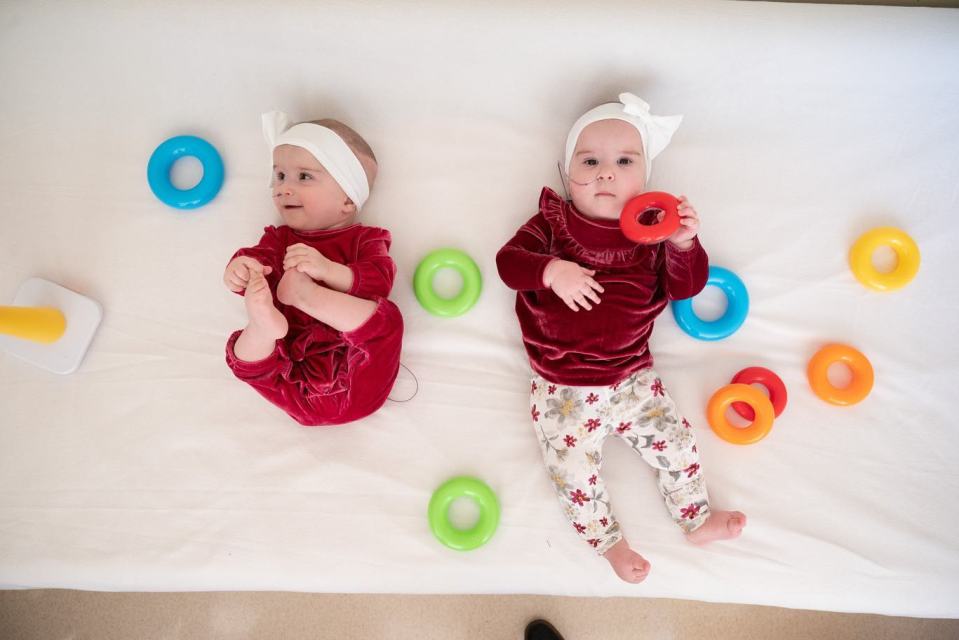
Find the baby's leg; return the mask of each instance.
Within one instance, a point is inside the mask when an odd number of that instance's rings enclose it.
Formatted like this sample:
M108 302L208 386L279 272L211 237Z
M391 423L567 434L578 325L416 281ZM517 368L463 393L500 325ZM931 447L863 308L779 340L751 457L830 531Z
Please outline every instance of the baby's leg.
M744 513L737 511L723 511L713 510L705 522L698 528L686 534L687 540L698 545L706 544L712 541L737 538L746 524L746 517Z
M237 339L233 348L234 354L238 359L249 362L262 360L274 352L277 340L284 337L288 330L288 321L274 305L271 291L265 277L260 273L251 273L244 295L244 300L249 320L248 324Z
M298 309L338 331L345 332L353 331L362 325L373 315L377 306L375 302L330 289L316 283L307 275L294 270L288 270L283 275L278 286L277 295L280 302Z
M584 399L592 396L593 387L569 387L551 384L537 375L532 381L531 412L534 427L551 481L565 513L579 536L605 557L619 577L630 583L640 583L648 574L650 565L643 557L631 549L621 534L619 525L612 513L609 497L600 474L602 446L608 431L603 425L596 402L584 403Z
M674 403L654 370L646 370L639 373L621 388L618 405L625 409L615 433L627 442L652 466L659 471L659 487L671 515L690 541L699 544L719 539L738 537L745 523L745 515L739 512L711 511L704 477L701 472L695 438L690 425L678 412Z

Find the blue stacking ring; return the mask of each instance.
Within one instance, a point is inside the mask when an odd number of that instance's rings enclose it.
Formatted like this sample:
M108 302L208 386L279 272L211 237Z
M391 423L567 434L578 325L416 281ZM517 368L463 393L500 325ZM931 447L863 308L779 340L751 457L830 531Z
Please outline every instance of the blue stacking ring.
M160 144L150 157L147 170L148 183L155 196L169 206L180 209L194 209L207 203L217 195L223 183L224 171L222 159L216 149L209 142L194 136L178 136L169 139ZM184 156L192 156L197 158L203 166L203 177L195 187L185 190L175 188L170 179L170 172L174 163Z
M672 311L677 323L683 331L695 338L708 341L720 340L729 336L739 329L745 320L749 307L749 298L747 290L742 280L731 271L722 267L710 266L707 284L719 287L727 297L727 309L723 316L715 321L707 322L700 319L695 313L692 306L692 298L672 301Z

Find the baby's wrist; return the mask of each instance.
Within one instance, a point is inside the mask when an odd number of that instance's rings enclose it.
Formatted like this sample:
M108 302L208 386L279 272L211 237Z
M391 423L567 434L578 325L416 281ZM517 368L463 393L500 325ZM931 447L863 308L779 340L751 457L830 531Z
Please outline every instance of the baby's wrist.
M678 243L671 241L669 241L674 247L681 251L687 251L693 247L695 243L694 244L694 239L688 239L682 243Z
M555 258L549 262L544 269L542 277L542 283L547 288L551 288L555 270L555 265L562 260L558 258Z

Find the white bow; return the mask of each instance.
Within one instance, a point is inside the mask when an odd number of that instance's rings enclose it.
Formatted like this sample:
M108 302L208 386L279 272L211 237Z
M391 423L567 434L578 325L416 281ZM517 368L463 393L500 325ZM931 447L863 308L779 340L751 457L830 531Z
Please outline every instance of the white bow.
M594 122L609 119L621 120L631 124L638 130L642 139L646 164L646 173L647 183L651 174L652 160L667 146L682 120L683 115L669 116L655 116L650 113L650 105L633 93L625 92L618 95L619 102L606 103L587 112L576 121L568 134L565 158L565 169L568 174L571 159L580 134L585 127Z
M650 117L650 105L636 95L628 92L625 92L618 95L620 101L623 105L623 111L628 114L641 117Z
M263 133L270 146L271 150L276 145L276 141L282 133L289 129L290 125L290 121L289 117L285 112L277 111L272 111L267 113L262 114L262 125Z

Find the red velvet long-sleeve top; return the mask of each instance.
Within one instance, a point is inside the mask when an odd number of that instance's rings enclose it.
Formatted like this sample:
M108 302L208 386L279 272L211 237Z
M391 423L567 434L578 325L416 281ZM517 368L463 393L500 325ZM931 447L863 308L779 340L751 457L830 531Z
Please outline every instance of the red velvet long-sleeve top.
M369 299L389 296L396 270L395 264L388 252L391 244L391 234L385 229L357 224L342 228L313 231L297 231L285 225L265 227L263 235L256 246L238 250L231 259L240 256L251 256L265 266L272 266L272 272L266 277L275 296L277 285L284 272L283 261L287 248L300 242L312 247L331 260L349 267L353 273L353 284L347 293L354 296ZM284 313L291 322L291 330L318 324L312 317L294 308L285 308Z
M540 197L539 212L527 221L499 251L496 258L499 274L506 285L517 291L515 308L520 324L524 344L534 371L550 382L567 385L590 386L611 385L652 364L648 343L655 319L664 309L668 301L692 297L704 289L708 276L708 256L696 238L689 249L681 250L667 242L656 245L636 245L622 234L618 221L587 218L549 188L544 188ZM602 301L591 310L572 311L542 280L547 264L558 258L568 260L596 271L594 278L606 291L598 295Z
M284 339L285 351L299 369L288 376L300 381L306 395L326 395L348 392L350 403L369 414L369 404L381 403L392 384L396 374L403 330L402 322L397 309L394 321L377 330L378 336L369 336L368 324L383 325L379 317L386 306L394 306L388 300L397 267L388 252L391 242L390 232L381 228L356 224L343 228L313 231L298 231L286 226L268 226L256 246L238 250L233 257L250 256L273 269L266 277L275 301L278 284L284 272L283 261L287 247L299 243L307 244L331 260L349 267L353 273L353 282L348 294L377 302L377 311L367 323L351 332L340 332L294 307L275 303L289 322L289 331ZM352 356L379 361L378 367L366 368L369 374L357 388L352 377L356 363L351 361ZM356 418L358 414L349 413L339 417L340 421Z

